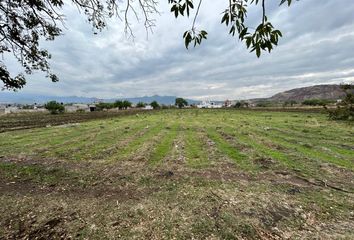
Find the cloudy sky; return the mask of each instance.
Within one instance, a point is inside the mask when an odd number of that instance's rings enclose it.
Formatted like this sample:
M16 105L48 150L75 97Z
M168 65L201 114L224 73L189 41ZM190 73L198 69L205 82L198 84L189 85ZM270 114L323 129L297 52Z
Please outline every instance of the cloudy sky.
M253 53L249 53L244 44L228 34L228 29L220 23L221 13L227 6L228 0L218 1L204 0L196 25L209 33L208 40L195 49L185 50L182 35L191 25L192 19L184 18L174 19L165 0L160 2L159 8L161 15L156 15L156 26L153 33L147 37L142 23L132 21L135 38L134 42L124 36L122 23L117 19L112 20L103 32L94 35L91 27L70 1L63 10L66 17L66 28L63 35L53 42L43 43L52 54L51 66L53 71L59 75L61 81L53 84L41 74L35 74L29 77L27 86L19 93L32 93L40 95L73 96L81 96L105 98L123 97L135 97L147 95L173 95L197 99L239 99L271 96L277 92L298 87L320 84L350 82L354 82L354 3L350 0L302 0L295 2L289 9L286 5L279 7L277 0L267 0L268 19L284 34L278 46L271 54L264 54L259 60ZM261 18L259 6L249 9L249 26L257 26ZM14 73L22 70L10 60L10 70Z

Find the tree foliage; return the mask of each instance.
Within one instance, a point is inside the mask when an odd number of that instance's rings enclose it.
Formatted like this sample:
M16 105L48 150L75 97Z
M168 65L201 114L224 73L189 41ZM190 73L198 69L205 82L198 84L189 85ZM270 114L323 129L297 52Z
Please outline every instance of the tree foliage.
M178 108L182 108L188 105L188 103L185 99L181 98L176 98L175 103L175 104Z
M55 101L51 101L45 104L45 108L52 114L54 114L63 113L65 110L64 106L62 104Z
M30 74L34 71L38 70L46 73L46 76L54 82L59 80L56 74L51 72L49 62L51 55L47 50L39 46L44 40L51 41L62 34L62 29L64 18L62 11L64 4L70 4L69 1L59 0L1 0L0 5L0 53L3 57L0 61L0 80L3 84L3 88L15 90L23 87L26 83L25 74ZM266 15L266 0L225 0L225 10L222 14L221 23L227 26L231 35L236 36L245 43L247 47L259 57L262 51L271 51L278 43L281 32L273 27ZM99 1L95 0L70 0L78 9L85 14L95 33L104 29L108 18L116 17L124 22L125 32L129 37L134 37L131 25L131 15L142 21L148 33L155 25L154 14L160 13L157 8L158 0L141 0L137 1L129 0L124 1L114 0ZM192 42L195 46L201 44L202 40L207 38L208 33L204 30L200 30L195 27L200 8L203 0L199 0L196 10L195 5L196 0L167 0L175 17L194 15L191 28L182 35L187 49ZM250 5L261 5L262 15L258 26L246 26L247 11ZM24 69L24 73L10 73L4 60L8 58L11 54L17 59ZM281 5L286 3L290 6L293 0L278 0Z
M302 105L313 106L325 106L329 104L333 103L336 101L325 99L307 99L302 102Z
M278 45L279 38L283 36L280 30L276 29L268 19L266 15L266 7L265 0L229 0L227 7L222 14L221 23L229 27L229 33L233 36L238 35L239 40L243 41L251 52L255 52L258 58L260 56L262 51L266 51L271 52L274 47ZM192 42L194 46L201 44L202 40L207 38L207 31L197 29L195 26L197 17L203 0L199 0L199 2L193 21L191 29L186 31L183 36L186 48L188 48ZM168 2L172 5L171 10L174 14L176 18L180 16L189 16L191 11L194 7L192 0L169 0ZM261 2L262 14L261 23L251 32L252 27L246 26L247 11L250 5L257 5ZM281 0L280 5L287 3L289 7L293 0Z
M126 100L122 101L124 100L118 100L114 103L114 107L115 107L121 110L122 109L126 109L131 107L132 105L132 103L130 101Z
M346 92L344 99L340 102L335 110L329 110L329 118L333 120L347 120L354 121L354 85L352 84L344 84L340 87Z
M159 109L160 107L159 103L156 101L151 102L150 104L153 108L154 109Z
M103 102L96 104L97 111L98 109L99 111L105 109L111 109L115 107L114 104L115 103L106 103Z
M146 105L146 103L142 102L138 102L136 106L138 108L144 108Z
M234 105L233 107L236 108L248 108L249 107L249 103L245 101L237 101Z
M296 103L297 105L297 101L293 100L288 100L283 103L283 107L287 107L290 106L293 107Z

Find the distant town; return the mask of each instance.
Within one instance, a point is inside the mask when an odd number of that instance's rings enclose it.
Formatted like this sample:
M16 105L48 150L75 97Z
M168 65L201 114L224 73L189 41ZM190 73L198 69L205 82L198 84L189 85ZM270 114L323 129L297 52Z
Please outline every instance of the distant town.
M344 94L339 85L319 85L309 87L294 89L276 94L269 98L263 98L244 100L236 100L212 101L208 100L202 101L180 98L173 96L159 96L157 95L149 97L118 99L105 99L89 98L69 97L53 98L57 100L49 100L49 97L36 97L41 103L27 103L20 99L11 99L7 101L4 95L0 99L0 115L13 113L48 112L48 108L47 104L50 102L57 104L62 112L69 112L67 113L80 112L109 111L117 111L131 109L151 110L156 109L181 108L203 108L207 109L228 108L274 108L315 107L334 107L341 102Z

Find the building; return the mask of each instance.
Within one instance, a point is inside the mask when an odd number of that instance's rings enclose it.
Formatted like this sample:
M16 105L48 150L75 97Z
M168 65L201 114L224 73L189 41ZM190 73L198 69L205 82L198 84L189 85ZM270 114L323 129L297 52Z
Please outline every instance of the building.
M90 112L95 110L96 108L96 106L95 105L81 104L73 104L71 105L66 105L65 107L65 111L68 112Z
M222 104L218 104L214 102L208 101L204 101L200 103L197 106L197 108L222 108L223 106Z
M233 105L231 101L227 99L224 103L224 105L222 106L229 108L227 107L232 107L232 105Z
M4 105L0 105L0 115L1 115L5 114L5 110L6 106Z
M5 109L5 114L15 113L19 113L20 111L19 107L15 106L7 106Z

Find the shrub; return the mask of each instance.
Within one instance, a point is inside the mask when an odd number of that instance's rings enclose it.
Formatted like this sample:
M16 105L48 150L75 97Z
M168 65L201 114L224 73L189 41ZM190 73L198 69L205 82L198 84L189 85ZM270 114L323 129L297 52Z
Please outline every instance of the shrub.
M146 105L146 103L140 102L138 102L136 106L138 108L144 108Z
M336 101L324 99L307 99L302 102L302 105L313 106L327 106L325 105L333 103Z
M127 108L132 106L132 103L126 100L122 101L123 100L118 100L114 103L114 107L116 107L120 109L127 109Z
M114 108L114 103L99 103L97 105L96 103L96 108L99 112L100 111L104 109L110 109Z
M188 103L185 99L181 98L176 98L175 103L176 106L178 106L178 108L183 108L183 107L188 105Z
M268 101L263 101L265 102L260 102L256 104L256 107L271 107L274 105L272 103Z
M160 108L160 106L157 101L154 101L149 104L154 108L152 109L156 109Z
M338 107L334 110L328 110L329 114L329 118L333 120L345 120L354 121L354 85L352 84L346 84L341 86L341 87L346 94L344 98L337 106Z
M63 113L65 109L62 103L59 103L55 101L51 101L46 104L45 103L45 108L52 114L54 114Z
M292 106L298 103L294 100L288 100L283 103L283 107L285 107L289 106L294 107Z
M248 108L249 107L249 103L244 101L238 101L238 103L237 101L233 107L236 108Z

